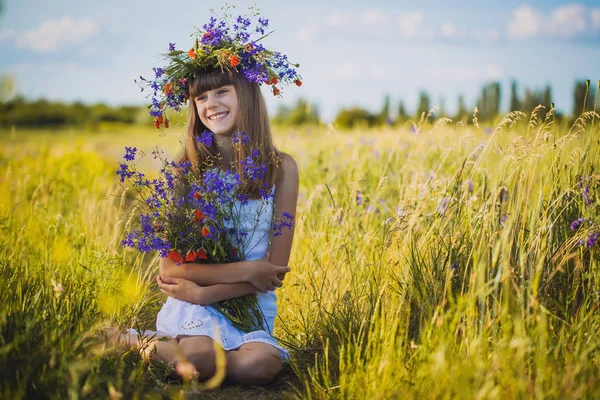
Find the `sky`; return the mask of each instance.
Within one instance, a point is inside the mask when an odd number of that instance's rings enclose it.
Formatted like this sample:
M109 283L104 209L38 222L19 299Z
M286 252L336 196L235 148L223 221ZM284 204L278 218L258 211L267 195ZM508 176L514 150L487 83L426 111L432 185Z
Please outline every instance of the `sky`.
M380 110L386 93L391 97L393 112L401 99L409 112L414 112L420 89L428 92L434 104L442 104L450 114L457 109L457 95L463 94L469 107L473 107L483 83L495 80L501 82L503 108L508 109L511 80L518 80L521 95L526 88L539 89L550 83L557 109L569 113L573 105L572 90L577 79L600 80L600 4L597 0L574 2L553 0L524 2L515 0L443 1L324 0L284 1L265 0L254 2L228 2L236 7L231 14L247 14L249 6L256 4L274 32L262 42L265 47L285 53L291 61L299 63L303 86L284 88L282 100L263 90L269 111L273 115L281 104L293 105L298 98L305 98L318 106L325 121L332 121L340 107L361 106L374 112ZM168 51L168 42L175 42L178 48L187 49L192 46L190 34L210 20L211 8L218 12L224 2L185 0L156 1L152 0L4 0L0 23L0 73L14 77L18 93L30 99L43 98L63 101L104 102L112 105L129 104L146 104L147 100L133 80L141 75L152 77L152 67L161 65L161 55Z

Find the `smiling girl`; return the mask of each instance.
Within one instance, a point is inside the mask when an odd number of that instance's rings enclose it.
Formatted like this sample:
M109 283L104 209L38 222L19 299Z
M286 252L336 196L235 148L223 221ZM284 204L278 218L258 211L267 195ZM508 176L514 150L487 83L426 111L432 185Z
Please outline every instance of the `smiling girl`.
M237 205L250 215L259 214L252 227L234 226L237 230L256 229L244 260L225 264L178 263L166 257L160 260L160 275L156 278L160 290L169 297L157 316L157 332L145 332L155 336L151 341L151 358L170 362L180 372L186 365L201 381L210 378L216 371L215 344L226 352L226 380L240 384L265 384L278 374L290 353L272 337L274 321L277 315L276 288L281 287L285 274L291 270L288 266L294 233L293 227L272 235L272 222L285 216L295 217L299 179L297 164L291 156L277 150L273 143L266 107L259 85L263 83L272 84L274 94L280 91L275 85L282 79L298 84L299 80L281 53L268 52L244 33L249 24L248 19L239 16L232 29L212 18L194 47L187 53L174 50L174 44L170 45L170 55L186 67L161 70L156 76L168 75L162 90L169 96L164 102L155 101L153 112L159 125L163 120L164 107L171 107L182 99L173 88L173 83L179 83L179 93L184 91L189 104L189 121L185 146L177 161L191 163L201 175L207 160L220 160L219 167L224 170L241 171L248 147L234 145L234 136L243 131L252 145L259 150L259 159L267 168L262 182L247 182L243 189L250 199ZM210 304L257 292L258 303L264 317L263 329L246 333L237 328ZM113 338L131 346L142 340L130 329L129 335L121 336L114 332ZM266 189L273 193L266 207L258 194ZM260 18L258 32L269 22Z

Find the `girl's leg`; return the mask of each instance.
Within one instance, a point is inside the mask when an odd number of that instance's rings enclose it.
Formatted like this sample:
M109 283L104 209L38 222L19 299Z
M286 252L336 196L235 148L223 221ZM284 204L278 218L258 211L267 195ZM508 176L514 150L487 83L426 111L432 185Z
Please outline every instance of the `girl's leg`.
M277 374L281 371L283 363L279 351L274 347L268 344L260 342L251 342L243 345L237 350L227 352L227 381L231 383L247 385L259 385L266 384L273 380Z
M179 342L179 346L182 351L183 355L196 369L198 379L202 381L210 378L216 373L216 358L214 348L215 343L209 336L178 336Z
M226 380L230 383L246 385L259 385L268 383L280 372L283 363L278 350L269 344L257 342L243 344L238 350L227 351ZM207 336L187 336L179 339L179 345L186 359L196 368L199 380L206 380L212 377L216 371L216 360L214 348L215 342Z

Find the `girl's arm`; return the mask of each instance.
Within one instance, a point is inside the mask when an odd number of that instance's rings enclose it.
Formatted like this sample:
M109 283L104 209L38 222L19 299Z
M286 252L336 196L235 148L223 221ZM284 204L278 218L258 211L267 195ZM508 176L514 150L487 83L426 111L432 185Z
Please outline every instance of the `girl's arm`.
M248 282L226 283L215 284L205 287L200 286L187 278L181 279L177 277L159 276L157 279L161 292L169 296L195 304L206 305L256 292L256 287ZM295 217L298 193L299 179L297 163L291 156L284 154L282 158L282 169L278 177L275 199L275 215L280 218L285 211ZM270 259L273 264L287 265L290 256L295 224L295 220L292 228L283 230L281 236L272 237ZM217 268L232 268L236 274L241 272L234 269L239 268L243 271L243 267L235 266L240 262L220 265L202 264L182 264L179 268L197 265L201 267L217 266L216 271L206 270L216 274L220 272ZM289 267L284 267L285 271L279 273L283 275L289 271ZM262 259L257 261L268 261L269 255ZM186 270L194 270L194 268L186 268ZM253 267L250 263L248 268ZM240 276L245 276L242 272Z
M265 292L271 287L281 287L281 280L276 276L290 271L288 266L275 265L269 261L268 256L262 259L220 264L211 264L183 263L179 265L174 261L166 258L160 259L160 275L166 277L181 278L192 281L203 286L209 286L219 284L226 284L246 282L250 283L259 291Z
M270 249L270 256L263 259L221 264L210 264L184 263L178 266L176 262L164 257L160 262L160 272L162 276L187 279L203 286L248 282L260 291L265 292L270 288L281 287L281 280L290 269L287 265L290 257L295 225L295 220L291 229L284 228L280 236L272 237ZM297 162L289 155L282 152L281 163L281 168L276 181L275 208L275 217L281 219L285 211L295 218L298 194L299 178Z
M284 213L290 214L294 219L291 229L284 228L280 235L271 239L270 252L270 262L275 265L286 266L289 261L296 223L296 212L299 189L299 177L298 166L295 160L288 154L282 153L281 160L281 169L278 175L276 183L275 206L275 218L282 219Z
M180 278L165 277L157 276L157 283L162 293L173 298L204 306L225 300L246 295L251 293L255 293L257 290L252 284L248 283L219 284L203 287L198 285L192 281Z

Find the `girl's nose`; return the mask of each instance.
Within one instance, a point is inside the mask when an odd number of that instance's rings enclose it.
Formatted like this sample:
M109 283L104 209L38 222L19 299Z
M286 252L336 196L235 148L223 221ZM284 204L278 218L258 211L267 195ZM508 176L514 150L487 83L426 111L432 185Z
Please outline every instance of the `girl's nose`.
M218 102L215 96L208 96L207 102L206 103L206 107L210 109L214 108L218 106Z

